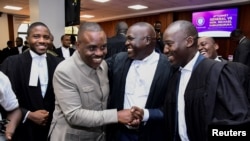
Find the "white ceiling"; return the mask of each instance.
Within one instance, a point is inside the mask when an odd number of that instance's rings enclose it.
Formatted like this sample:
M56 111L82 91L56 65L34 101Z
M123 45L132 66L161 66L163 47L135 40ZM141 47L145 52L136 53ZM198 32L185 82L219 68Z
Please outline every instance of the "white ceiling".
M81 15L86 14L95 15L95 17L91 19L87 19L81 18L81 21L89 21L98 22L114 20L140 16L156 14L171 11L192 10L206 8L214 8L220 6L234 6L243 4L250 3L250 0L111 0L106 3L99 3L92 0L81 0ZM15 17L25 21L29 20L29 0L0 0L0 12L11 14L15 14ZM140 10L134 10L126 8L131 5L135 5L136 4L140 4L145 5L149 7L148 9ZM19 11L13 11L4 9L2 8L6 5L19 6L24 8Z

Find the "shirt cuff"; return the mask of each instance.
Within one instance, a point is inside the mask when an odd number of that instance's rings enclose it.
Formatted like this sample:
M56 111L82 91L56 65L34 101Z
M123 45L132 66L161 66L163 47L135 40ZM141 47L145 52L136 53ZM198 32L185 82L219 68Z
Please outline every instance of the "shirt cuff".
M143 109L144 111L143 121L142 119L143 123L144 122L148 121L149 117L149 113L148 109Z
M22 122L23 123L25 123L26 119L27 119L28 115L30 112L31 111L28 111L25 116Z

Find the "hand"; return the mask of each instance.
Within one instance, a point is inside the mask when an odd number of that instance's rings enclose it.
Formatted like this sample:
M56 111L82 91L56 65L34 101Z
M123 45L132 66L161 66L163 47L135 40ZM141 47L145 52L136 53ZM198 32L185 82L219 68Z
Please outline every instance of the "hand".
M128 125L134 127L138 127L143 119L144 114L144 110L138 107L134 106L132 107L131 108L131 112L134 120L132 122L128 123Z
M12 139L12 137L13 133L11 132L5 132L5 136L7 141L11 141Z
M143 120L144 112L144 110L136 106L132 106L131 108L131 112L133 116L133 118L138 120L141 121Z
M45 126L48 120L49 114L49 112L45 110L38 110L34 112L30 112L28 116L28 120L29 119L35 123L39 125Z
M123 124L127 124L133 121L133 117L131 111L131 109L126 109L118 111L118 122Z
M13 110L9 112L8 111L7 118L8 120L9 118L9 122L4 126L6 127L5 134L6 140L8 141L12 140L12 136L14 133L14 132L20 121L22 116L21 110L18 108L17 108Z

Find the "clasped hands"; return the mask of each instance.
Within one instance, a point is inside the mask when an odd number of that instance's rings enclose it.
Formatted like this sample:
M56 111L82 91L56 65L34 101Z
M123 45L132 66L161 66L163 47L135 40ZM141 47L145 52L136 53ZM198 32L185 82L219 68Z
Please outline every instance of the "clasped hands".
M120 123L134 127L138 127L143 118L144 114L144 110L136 106L132 106L134 107L131 107L131 109L126 109L118 111L118 122Z

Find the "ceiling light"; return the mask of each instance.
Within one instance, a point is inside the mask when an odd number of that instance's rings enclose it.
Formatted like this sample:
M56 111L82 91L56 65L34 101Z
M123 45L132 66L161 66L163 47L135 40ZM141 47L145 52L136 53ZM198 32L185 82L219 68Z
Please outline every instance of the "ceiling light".
M19 7L6 5L4 8L6 9L13 10L21 10L22 8L23 7Z
M110 1L108 0L95 0L93 1L104 3Z
M131 5L133 6L128 6L128 8L135 9L137 10L149 8L147 6L139 5Z
M92 18L96 16L91 15L82 15L79 17L86 18Z

